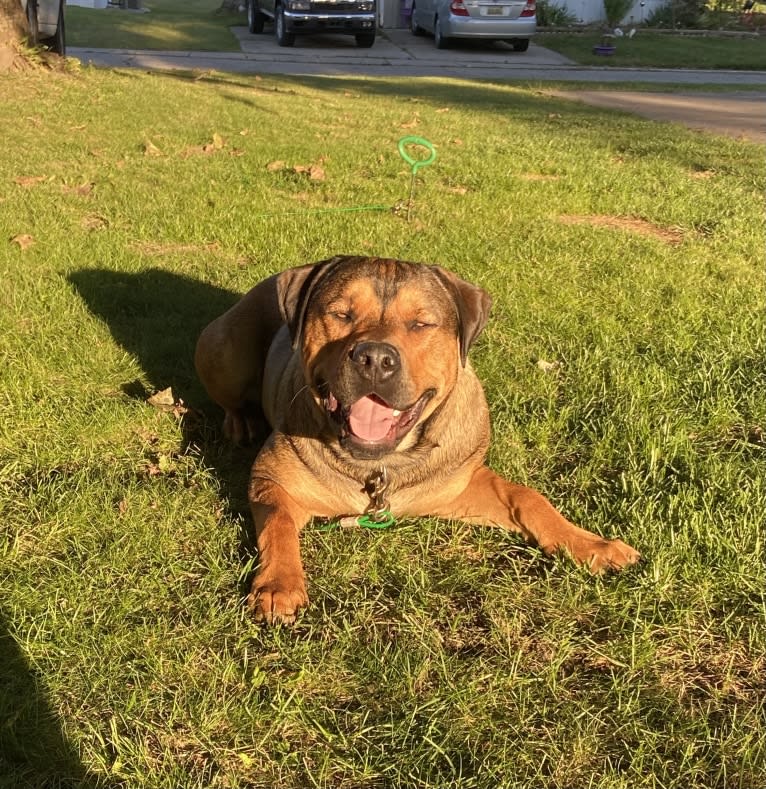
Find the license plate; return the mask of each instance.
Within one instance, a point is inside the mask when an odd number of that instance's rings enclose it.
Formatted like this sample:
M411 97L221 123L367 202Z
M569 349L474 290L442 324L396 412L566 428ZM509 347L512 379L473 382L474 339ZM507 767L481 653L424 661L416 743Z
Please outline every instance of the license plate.
M486 15L498 16L503 15L503 6L488 6L486 9Z

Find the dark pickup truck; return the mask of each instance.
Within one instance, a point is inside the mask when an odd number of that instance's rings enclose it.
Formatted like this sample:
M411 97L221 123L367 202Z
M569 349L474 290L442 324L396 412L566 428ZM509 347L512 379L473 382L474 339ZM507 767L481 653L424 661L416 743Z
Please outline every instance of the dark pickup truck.
M247 0L248 27L251 33L262 33L266 21L273 21L276 39L280 46L293 46L297 34L331 33L354 35L358 47L370 47L374 44L376 33L376 0Z

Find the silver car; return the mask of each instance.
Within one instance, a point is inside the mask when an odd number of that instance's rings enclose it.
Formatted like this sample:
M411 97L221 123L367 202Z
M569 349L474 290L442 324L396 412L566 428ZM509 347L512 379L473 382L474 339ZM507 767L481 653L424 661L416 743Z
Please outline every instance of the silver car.
M65 0L22 0L22 5L26 14L29 26L29 41L32 46L43 45L62 56L66 54L64 12Z
M508 41L515 51L523 52L528 49L530 38L536 33L536 0L415 0L411 10L410 27L413 34L420 35L426 32L433 33L436 48L446 48L453 38L474 38Z

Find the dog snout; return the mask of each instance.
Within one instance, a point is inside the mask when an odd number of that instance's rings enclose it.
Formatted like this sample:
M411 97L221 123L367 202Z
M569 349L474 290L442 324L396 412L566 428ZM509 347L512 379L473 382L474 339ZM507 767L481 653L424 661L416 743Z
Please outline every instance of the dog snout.
M350 358L360 375L372 381L384 381L395 375L401 368L401 360L398 350L388 343L367 341L360 343L353 347L350 353Z

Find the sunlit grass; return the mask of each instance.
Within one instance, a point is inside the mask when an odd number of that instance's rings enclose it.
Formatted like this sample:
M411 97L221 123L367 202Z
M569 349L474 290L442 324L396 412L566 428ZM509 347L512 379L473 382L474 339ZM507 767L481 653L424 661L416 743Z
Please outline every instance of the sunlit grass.
M74 6L67 7L67 37L69 46L126 49L229 51L239 51L239 44L228 28L246 23L244 14L222 10L220 0L150 0L143 4L144 12L112 7L97 10Z
M83 71L73 75L33 74L0 81L0 273L0 609L0 787L93 786L168 789L183 787L546 787L760 789L766 764L763 521L764 503L763 148L543 96L539 90L466 81L313 79ZM264 275L338 252L364 252L442 263L493 293L493 319L472 354L488 392L495 430L489 460L499 472L542 489L568 516L603 534L618 535L642 551L644 564L619 576L595 579L563 560L549 561L511 535L437 520L406 521L387 533L307 531L302 542L312 604L294 629L261 630L240 604L254 563L245 494L250 453L226 447L218 429L220 417L195 380L190 357L199 328ZM399 138L415 132L437 145L438 161L418 173L412 222L399 211L347 212L365 205L395 206L409 194L410 173L395 149ZM145 396L167 386L200 416L157 411ZM323 177L312 180L302 168L321 165Z

